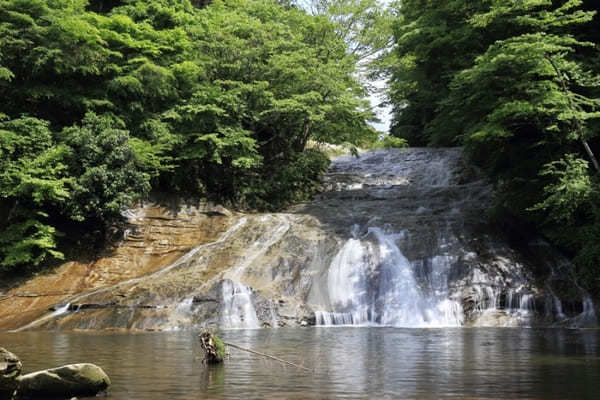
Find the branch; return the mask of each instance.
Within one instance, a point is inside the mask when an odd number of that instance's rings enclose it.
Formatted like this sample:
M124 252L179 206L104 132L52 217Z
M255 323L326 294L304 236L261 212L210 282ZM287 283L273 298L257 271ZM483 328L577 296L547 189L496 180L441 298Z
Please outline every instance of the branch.
M231 343L226 342L222 342L226 345L243 351L244 351L264 357L277 361L281 363L293 366L300 369L305 370L309 372L314 373L314 371L310 369L300 365L287 361L277 357L266 354L236 345Z
M573 121L575 122L575 124L578 136L587 154L595 168L597 174L600 174L600 165L599 163L584 137L583 128L578 118L576 117L575 110L571 97L571 96L563 76L560 70L550 55L546 53L545 57L550 63L555 71L561 84L563 90L567 99L569 108L571 112Z

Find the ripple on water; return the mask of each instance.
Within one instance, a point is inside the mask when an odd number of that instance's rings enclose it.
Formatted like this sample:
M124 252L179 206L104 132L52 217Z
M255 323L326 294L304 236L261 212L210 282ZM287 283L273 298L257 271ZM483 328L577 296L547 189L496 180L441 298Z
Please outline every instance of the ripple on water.
M113 383L108 399L187 399L206 398L219 399L390 398L553 399L596 399L600 374L600 330L581 331L554 329L410 329L384 328L307 328L297 329L223 331L224 340L275 355L315 370L313 374L232 349L230 358L224 366L206 367L199 360L200 351L195 332L161 332L138 334L90 334L27 332L16 334L0 334L0 343L21 357L27 372L73 362L94 362L106 370Z

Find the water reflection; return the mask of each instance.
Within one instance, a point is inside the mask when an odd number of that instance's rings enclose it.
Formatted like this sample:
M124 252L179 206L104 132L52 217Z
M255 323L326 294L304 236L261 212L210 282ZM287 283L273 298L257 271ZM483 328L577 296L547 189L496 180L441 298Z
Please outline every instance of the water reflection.
M109 374L113 383L108 399L191 399L202 398L221 399L390 398L553 399L575 398L580 399L595 398L600 384L599 331L573 331L558 329L431 329L355 328L315 328L311 329L233 330L221 332L225 340L284 358L292 362L314 369L312 373L286 366L233 349L225 366L208 367L199 362L200 350L195 332L180 332L133 334L77 334L30 332L15 334L0 334L0 346L6 347L20 356L27 372L68 363L87 361L97 363Z

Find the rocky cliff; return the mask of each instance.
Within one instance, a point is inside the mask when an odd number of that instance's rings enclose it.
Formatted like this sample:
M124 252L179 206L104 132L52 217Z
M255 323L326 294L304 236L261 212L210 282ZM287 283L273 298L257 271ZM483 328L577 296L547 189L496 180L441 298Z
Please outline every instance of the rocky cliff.
M595 323L595 309L586 294L571 282L579 300L562 303L554 292L555 282L564 282L568 263L540 240L513 247L497 229L486 221L492 194L491 186L464 160L460 149L412 149L369 152L356 159L347 155L336 160L324 181L325 191L311 203L297 206L285 213L244 215L231 213L219 207L147 204L127 212L129 224L121 242L93 263L67 263L51 274L37 277L6 294L0 305L0 329L177 329L212 326L247 328L321 324L383 325L413 327L460 326L516 326Z

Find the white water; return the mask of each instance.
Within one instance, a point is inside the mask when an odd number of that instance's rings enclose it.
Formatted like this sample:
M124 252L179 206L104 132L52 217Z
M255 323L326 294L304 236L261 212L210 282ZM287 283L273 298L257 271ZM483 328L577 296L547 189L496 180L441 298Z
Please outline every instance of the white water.
M72 303L66 303L65 305L61 306L51 313L44 316L24 326L9 332L16 332L24 330L38 325L54 318L65 314L69 312L69 308Z
M256 312L251 299L252 292L250 288L242 284L228 280L224 280L222 286L222 299L220 317L220 327L227 329L254 329L260 327Z
M450 327L468 324L472 326L531 326L539 310L535 310L536 298L548 294L531 279L525 259L510 248L489 225L480 231L474 226L487 226L486 212L491 204L491 186L462 164L460 149L411 149L367 152L359 158L347 156L336 159L325 181L329 191L322 196L348 215L348 223L359 221L361 225L351 227L352 237L344 241L327 270L327 294L321 294L325 289L317 289L315 318L318 325L373 325L407 327ZM582 290L583 312L570 320L563 312L561 302L555 296L550 306L550 321L572 321L577 325L580 321L595 319L594 306Z
M254 240L244 252L243 257L234 267L230 269L224 274L224 278L238 281L241 279L244 272L257 258L269 250L270 247L279 242L282 238L290 229L290 222L285 214L264 215L260 217L260 223L267 224L274 220L277 225L275 229L271 230L269 229L263 234Z
M436 273L430 276L430 283L432 290L425 290L417 282L415 275L415 265L408 261L397 246L396 241L401 240L404 234L385 233L381 228L370 227L364 238L353 238L348 240L333 260L328 273L328 291L333 311L320 310L315 313L317 325L375 325L405 327L444 327L461 326L463 319L463 311L460 303L448 298L447 278L443 275L449 260L445 257L436 257L432 260Z
M260 217L261 223L266 224L275 223L275 229L267 229L265 233L255 239L244 252L242 258L238 263L223 274L222 299L220 315L220 326L227 329L231 328L236 329L243 328L250 329L259 328L260 324L251 297L252 289L241 282L246 269L258 258L266 253L272 246L280 241L290 228L290 222L285 214L273 215L264 215ZM270 312L272 327L279 327L271 304Z

